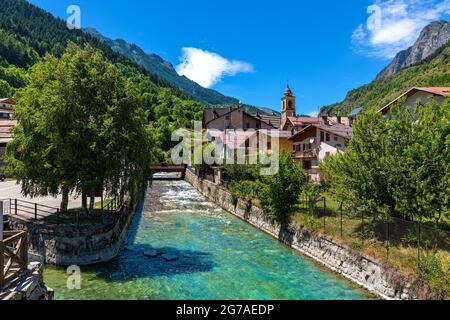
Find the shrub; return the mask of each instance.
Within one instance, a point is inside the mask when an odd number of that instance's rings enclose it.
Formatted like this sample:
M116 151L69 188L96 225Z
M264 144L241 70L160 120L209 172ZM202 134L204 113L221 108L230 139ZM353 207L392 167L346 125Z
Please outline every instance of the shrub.
M279 160L279 170L275 175L269 176L261 176L257 182L256 194L261 205L269 215L272 215L277 221L283 225L285 225L289 223L295 207L299 202L299 195L306 182L306 178L301 168L291 158L290 154L281 152Z
M419 277L423 280L427 282L434 289L442 293L447 297L450 295L450 275L448 270L444 272L444 267L449 268L450 266L444 266L442 262L434 251L430 253L425 255L420 259L419 264Z

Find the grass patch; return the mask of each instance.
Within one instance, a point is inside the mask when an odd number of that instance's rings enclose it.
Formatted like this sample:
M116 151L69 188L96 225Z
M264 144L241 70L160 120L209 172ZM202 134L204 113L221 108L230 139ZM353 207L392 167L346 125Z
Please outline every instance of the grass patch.
M105 199L103 202L103 211L101 208L101 201L94 203L94 210L88 214L85 214L81 208L77 208L71 209L66 212L59 213L57 218L55 215L46 218L45 220L50 223L57 223L63 225L75 224L78 225L83 226L99 224L103 223L109 219L110 217L114 217L115 213L111 213L106 207L112 203L112 199Z
M293 222L304 226L311 231L316 231L329 236L357 251L366 254L400 269L403 273L416 275L427 281L431 287L446 294L447 298L450 298L450 273L450 233L440 232L436 238L432 229L424 226L420 234L421 244L418 248L418 231L416 223L393 219L389 224L389 230L384 221L374 221L371 217L366 217L363 225L361 217L348 215L344 212L341 223L340 203L327 196L327 210L323 214L323 206L317 205L315 217L309 213L304 204L297 207L297 211L293 218ZM389 249L386 239L389 234ZM434 251L433 259L428 257Z

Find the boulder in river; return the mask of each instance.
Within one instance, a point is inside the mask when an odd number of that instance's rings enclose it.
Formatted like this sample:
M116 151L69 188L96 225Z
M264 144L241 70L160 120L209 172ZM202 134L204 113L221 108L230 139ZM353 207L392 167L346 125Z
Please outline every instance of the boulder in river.
M147 257L154 258L162 254L156 250L149 250L144 252L143 251L143 255Z
M179 259L179 256L175 254L171 253L167 253L167 254L160 255L162 256L160 257L166 261L175 261Z

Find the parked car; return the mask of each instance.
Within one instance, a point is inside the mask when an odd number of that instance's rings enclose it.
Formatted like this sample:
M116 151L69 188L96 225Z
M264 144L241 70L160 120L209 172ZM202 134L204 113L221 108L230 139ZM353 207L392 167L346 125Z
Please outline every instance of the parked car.
M0 173L0 181L3 182L6 180L6 175L4 173Z

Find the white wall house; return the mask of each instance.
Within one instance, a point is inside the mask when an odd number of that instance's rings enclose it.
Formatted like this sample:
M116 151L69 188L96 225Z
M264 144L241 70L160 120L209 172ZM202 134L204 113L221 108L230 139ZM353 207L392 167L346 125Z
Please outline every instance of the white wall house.
M414 87L409 90L379 110L379 112L390 117L391 107L403 99L405 99L405 105L409 106L413 109L417 103L424 105L431 99L434 99L438 104L442 104L445 98L446 97L450 97L450 87Z
M0 98L0 121L3 120L10 120L14 111L13 112L13 107L16 103L16 101L11 98Z
M329 156L334 155L340 152L344 152L348 142L352 135L352 127L344 124L324 125L326 124L312 124L294 135L290 138L293 142L293 149L294 153L293 157L296 162L300 163L303 169L308 176L308 180L312 182L320 182L321 178L318 170L321 162Z

